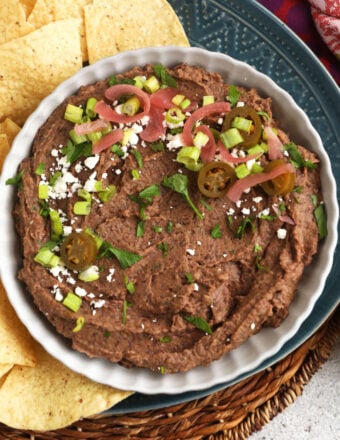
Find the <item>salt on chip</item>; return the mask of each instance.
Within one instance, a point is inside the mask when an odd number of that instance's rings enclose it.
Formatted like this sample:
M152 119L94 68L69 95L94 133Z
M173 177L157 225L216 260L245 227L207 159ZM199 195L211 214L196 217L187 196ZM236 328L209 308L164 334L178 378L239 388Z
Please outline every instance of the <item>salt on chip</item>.
M0 68L0 121L7 117L12 119L21 125L45 96L52 92L54 88L64 80L78 71L82 66L82 62L79 31L80 19L67 19L48 24L37 30L25 36L0 45L0 57L1 61Z
M14 366L8 375L0 390L0 421L13 428L35 430L53 430L67 426L83 417L89 417L108 409L129 396L131 392L117 390L108 386L96 383L68 369L62 364L54 359L41 347L37 343L36 352L38 360L35 368Z
M18 318L7 297L6 291L0 281L0 364L14 364L33 367L36 363L35 349L34 342L30 335Z
M126 50L130 50L150 46L161 46L168 45L189 46L188 40L181 23L178 17L168 2L164 0L150 0L146 2L131 0L94 0L93 4L85 6L85 26L88 49L89 62L91 64L98 60Z
M25 10L23 6L19 0L12 0L8 1L0 1L0 44L2 44L13 39L15 39L27 34L35 30L34 26L26 21L26 15Z

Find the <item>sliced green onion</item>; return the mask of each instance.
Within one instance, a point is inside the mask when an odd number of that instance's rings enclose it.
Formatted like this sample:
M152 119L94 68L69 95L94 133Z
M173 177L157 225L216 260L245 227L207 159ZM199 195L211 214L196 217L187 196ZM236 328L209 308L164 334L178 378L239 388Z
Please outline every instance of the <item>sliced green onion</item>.
M175 107L173 107L166 112L165 116L165 120L169 123L173 124L177 124L181 122L185 119L185 116L179 108Z
M262 146L258 144L253 147L249 148L247 151L249 155L254 155L256 154L258 158L266 152Z
M58 240L63 234L63 227L61 219L59 214L58 211L52 209L49 211L49 215L51 222L51 236L52 240Z
M78 317L76 321L76 325L73 329L72 332L75 333L81 331L85 324L85 318L83 316L79 316L81 317Z
M195 136L193 140L194 146L200 148L204 147L208 142L209 140L209 136L202 132L198 132Z
M85 111L86 115L88 116L92 119L96 118L97 114L94 110L94 108L98 101L96 98L93 97L89 97L87 101Z
M249 175L250 173L250 171L245 163L243 163L239 165L235 168L235 173L239 180Z
M133 95L135 96L131 96L128 100L123 103L121 108L122 112L123 113L129 116L131 116L136 115L140 108L140 101L137 96Z
M88 140L92 141L93 142L99 141L102 137L103 136L103 132L101 131L95 131L91 133L88 133L87 136Z
M201 149L198 147L194 146L192 147L182 147L178 153L176 159L177 162L184 164L186 168L192 171L197 171L202 167L202 163L199 162L199 160Z
M139 168L143 168L143 159L141 154L139 150L135 149L134 149L132 150L131 151L131 152L135 158L138 166Z
M116 186L114 185L110 185L98 193L98 196L100 200L104 203L105 203L109 201L113 198L116 193Z
M137 88L142 89L145 81L145 77L140 76L136 76L132 79L134 80L135 84L134 84Z
M95 281L99 279L99 270L98 266L93 265L86 269L82 271L78 274L78 279L85 282L90 282Z
M220 138L225 147L228 149L232 148L242 142L243 142L243 138L238 129L236 128L231 128L226 131L220 134Z
M40 200L44 200L48 199L48 195L49 191L48 185L44 183L40 183L38 189L38 197Z
M236 116L233 120L231 126L245 132L250 133L251 128L253 124L252 120L248 119L238 116Z
M92 228L86 227L84 228L84 232L85 232L93 238L96 242L97 248L99 249L103 243L104 240L91 229Z
M69 132L70 139L71 139L73 143L77 145L87 141L89 139L85 136L87 135L80 135L76 134L74 129L71 129Z
M76 123L81 123L82 121L83 113L83 109L80 107L76 106L72 104L67 104L66 109L64 115L64 119L71 122Z
M256 162L252 165L251 169L251 173L253 173L254 174L263 172L263 167L257 163Z
M70 310L74 312L77 312L81 306L82 302L82 299L78 296L72 292L68 292L67 295L62 302L62 304Z
M121 147L119 145L115 144L110 148L111 152L112 152L118 156L119 157L123 157L125 154Z
M123 131L123 137L121 141L121 145L124 146L125 146L129 143L130 139L133 134L133 130L130 128L125 128Z
M160 84L159 81L156 76L152 76L145 80L143 87L147 92L151 94L155 92L160 88Z
M188 98L185 98L180 104L180 108L184 110L188 107L190 106L191 102Z
M86 201L90 203L92 198L91 194L86 190L83 188L81 188L77 190L77 195Z
M91 209L91 203L90 203L86 201L78 201L74 204L73 209L73 213L76 215L87 215L90 213Z
M130 279L126 276L124 276L124 280L125 286L128 292L131 294L135 293L135 286L133 282L129 280Z
M183 101L185 99L185 95L179 94L177 94L177 96L176 94L172 100L172 103L177 106L181 106L180 105Z
M60 257L54 254L51 250L46 247L42 246L37 253L34 258L34 261L45 267L56 267L60 262Z
M206 95L204 96L203 97L203 106L214 103L215 101L215 99L213 95Z

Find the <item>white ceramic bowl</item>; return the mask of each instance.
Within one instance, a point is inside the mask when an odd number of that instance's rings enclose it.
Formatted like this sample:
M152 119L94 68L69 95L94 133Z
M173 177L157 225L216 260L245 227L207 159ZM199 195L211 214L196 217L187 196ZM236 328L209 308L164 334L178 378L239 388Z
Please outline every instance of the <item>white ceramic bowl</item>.
M202 390L218 384L233 380L239 376L255 368L275 353L296 333L303 322L311 312L316 301L321 295L328 275L331 269L337 238L336 226L338 217L335 180L332 175L329 159L324 149L320 138L305 114L296 104L290 95L281 89L269 78L248 65L224 55L197 48L157 47L122 53L82 69L75 75L61 84L52 94L42 101L39 107L29 118L16 139L4 165L1 183L2 192L0 202L1 250L1 276L10 300L18 315L34 338L38 340L50 354L61 361L71 369L83 374L96 381L126 390L138 391L147 394L165 393L175 394L187 391ZM175 65L183 62L203 66L206 70L219 72L228 83L256 88L264 96L270 96L274 104L274 113L285 130L290 133L292 139L316 152L321 160L321 178L328 218L328 234L311 266L307 269L299 287L296 297L291 306L289 315L278 329L267 328L262 330L237 349L207 367L198 367L188 372L170 375L162 375L138 368L128 369L101 359L91 359L71 349L68 342L51 329L17 279L17 275L20 259L12 215L15 193L14 188L5 185L5 180L16 174L18 165L30 152L32 142L37 130L44 122L53 110L68 96L75 93L81 85L89 84L108 77L112 74L123 72L136 65L161 63L165 65Z

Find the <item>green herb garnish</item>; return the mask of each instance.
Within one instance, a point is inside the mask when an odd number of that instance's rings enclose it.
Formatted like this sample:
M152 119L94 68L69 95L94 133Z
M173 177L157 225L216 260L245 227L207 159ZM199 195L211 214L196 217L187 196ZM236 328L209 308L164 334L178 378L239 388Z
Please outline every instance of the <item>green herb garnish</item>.
M167 176L163 177L162 183L164 186L169 188L182 195L189 205L200 219L203 219L203 215L197 208L192 201L189 195L188 188L188 177L184 174L177 173L169 177Z
M45 165L44 163L40 163L35 170L35 174L40 176L44 173L45 169Z
M210 326L206 321L206 320L200 317L194 316L184 316L184 319L193 325L200 330L211 335L212 333L213 335L213 331Z
M113 246L108 242L104 241L100 247L98 254L99 258L104 257L112 258L116 258L119 262L122 268L122 269L126 269L139 261L143 258L141 255L125 250L117 248Z
M216 225L211 229L210 234L212 238L217 239L222 237L222 233L220 229L220 225L218 224Z
M314 215L317 223L320 240L326 237L328 232L327 227L327 219L325 210L323 204L319 204L314 210Z
M81 157L88 157L92 155L92 143L90 142L84 142L80 144L74 144L69 138L66 144L66 145L66 146L62 148L62 152L66 157L68 162L71 163L75 162L77 160Z
M135 149L134 149L132 150L131 151L131 152L135 158L138 166L139 168L143 168L143 159L141 154L139 150Z
M171 342L171 337L169 336L163 336L165 337L161 337L159 341L163 343L167 343Z
M111 152L112 152L118 156L119 157L123 157L125 154L121 147L117 144L115 144L110 148Z
M146 221L142 220L137 223L136 235L139 239L140 238L144 235L145 229L145 222Z
M133 282L129 280L130 279L126 276L125 275L124 280L125 286L127 290L130 294L133 294L135 291L135 286Z
M243 218L240 224L237 229L236 234L235 234L237 239L238 237L239 239L243 238L244 235L247 227L249 226L252 230L253 232L255 229L255 227L252 220L248 217L247 218Z
M11 178L8 178L5 183L7 185L14 185L18 187L18 189L21 189L22 187L22 182L23 170Z
M240 93L234 85L230 85L228 94L227 98L233 108L236 105L239 99L241 93Z
M117 79L117 76L115 75L111 75L109 78L109 86L112 86L118 84L126 84L135 85L135 80L130 78L125 78Z
M305 167L313 169L316 168L317 165L309 160L305 160L298 149L295 143L291 142L287 144L284 144L284 148L289 154L292 163L296 168Z
M186 280L188 284L193 284L194 282L194 278L192 274L190 273L186 273L185 276L186 276Z
M155 64L153 68L155 74L161 82L162 87L172 87L176 88L177 86L177 82L168 72L165 67L161 64Z
M164 242L162 242L157 245L157 248L162 251L163 256L167 256L168 254L168 244Z

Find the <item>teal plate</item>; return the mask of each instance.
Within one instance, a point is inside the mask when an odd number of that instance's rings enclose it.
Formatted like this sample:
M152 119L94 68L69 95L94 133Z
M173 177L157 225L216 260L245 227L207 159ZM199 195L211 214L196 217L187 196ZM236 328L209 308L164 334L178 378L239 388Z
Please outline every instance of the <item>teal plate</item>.
M291 94L297 103L306 113L321 137L326 150L331 160L336 181L339 201L340 159L340 93L337 85L319 61L301 40L286 26L267 10L254 0L185 0L169 0L182 22L190 41L191 46L201 47L212 51L224 53L247 63L270 77L282 88ZM268 367L286 356L308 339L325 321L339 303L340 281L340 258L339 245L337 245L332 270L328 278L323 292L311 313L294 336L273 356L267 359L256 368L238 377L232 381L219 384L206 390L172 395L159 394L153 395L135 394L106 412L106 414L116 414L161 408L200 398L232 385Z

